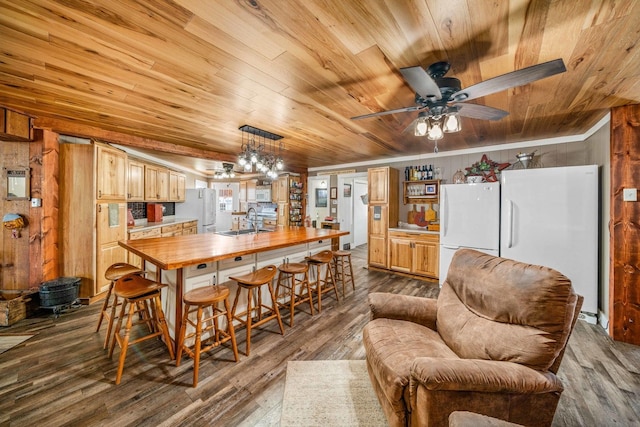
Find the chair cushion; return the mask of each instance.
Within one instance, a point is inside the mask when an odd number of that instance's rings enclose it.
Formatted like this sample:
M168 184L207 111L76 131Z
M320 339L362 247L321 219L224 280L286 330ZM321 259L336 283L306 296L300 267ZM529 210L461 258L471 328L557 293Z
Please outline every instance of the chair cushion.
M437 332L424 326L409 321L379 318L371 321L364 327L363 338L368 361L376 378L388 401L395 407L399 405L405 406L402 400L406 392L408 398L408 388L411 366L417 357L437 357L458 358L441 339ZM407 397L406 402L410 401Z
M461 249L456 252L437 301L437 329L444 342L461 358L511 361L539 370L548 370L564 347L569 335L578 297L573 291L570 280L560 273L550 268L528 264L489 255L469 249Z

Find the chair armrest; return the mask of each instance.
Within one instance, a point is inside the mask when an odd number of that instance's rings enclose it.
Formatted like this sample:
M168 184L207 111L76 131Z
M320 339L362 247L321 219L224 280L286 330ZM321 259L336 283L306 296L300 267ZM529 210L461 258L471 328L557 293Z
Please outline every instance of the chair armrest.
M421 385L430 390L467 391L505 393L533 394L563 391L563 385L556 375L550 372L540 372L519 364L510 362L473 359L450 359L442 358L423 357L415 359L410 369L410 392L413 396L416 388Z
M436 331L436 299L388 293L371 293L368 298L371 312L371 319L384 318L409 321L415 323L420 324Z

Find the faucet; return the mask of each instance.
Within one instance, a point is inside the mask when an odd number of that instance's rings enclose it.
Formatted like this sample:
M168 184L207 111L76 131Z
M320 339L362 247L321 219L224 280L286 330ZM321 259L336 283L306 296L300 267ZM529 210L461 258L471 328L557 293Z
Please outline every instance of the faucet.
M256 234L258 234L258 223L257 212L255 208L254 207L250 207L247 211L247 215L246 217L249 221L250 219L250 214L252 210L254 214L254 216L253 227Z

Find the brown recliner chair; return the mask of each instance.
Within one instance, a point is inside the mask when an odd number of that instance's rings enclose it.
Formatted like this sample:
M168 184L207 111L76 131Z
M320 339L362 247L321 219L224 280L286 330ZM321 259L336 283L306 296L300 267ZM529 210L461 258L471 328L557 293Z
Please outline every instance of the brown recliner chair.
M364 328L363 337L369 374L375 391L391 426L447 426L449 414L454 411L469 411L529 426L550 426L563 388L556 374L568 340L582 305L582 298L573 291L570 280L556 270L497 257L468 249L461 249L456 252L437 300L396 294L374 293L369 295L372 319Z

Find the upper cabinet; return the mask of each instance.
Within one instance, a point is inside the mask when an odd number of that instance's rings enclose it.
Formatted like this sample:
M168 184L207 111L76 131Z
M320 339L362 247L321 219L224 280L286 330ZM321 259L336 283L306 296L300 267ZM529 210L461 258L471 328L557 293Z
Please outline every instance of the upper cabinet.
M249 203L255 203L256 201L256 186L257 184L255 179L251 179L251 180L246 181L246 193L247 199L245 200Z
M127 198L129 202L144 201L144 163L129 159L127 163L128 167L128 180L127 184L128 190Z
M169 201L174 202L182 202L185 200L186 182L186 176L184 173L173 171L157 165L149 164L133 159L129 159L127 163L128 177L127 187L128 191L127 198L129 202L142 201L165 202Z
M154 165L145 164L144 200L149 201L168 201L169 197L169 173L168 169Z
M185 200L186 182L186 175L175 171L169 171L169 201L179 202L183 202Z
M370 168L368 171L369 191L368 200L369 204L384 204L389 203L390 199L389 200L390 185L390 167L380 167L378 168ZM395 173L397 177L397 170ZM391 199L394 203L395 200ZM396 190L395 189L397 195L397 188Z
M127 156L124 152L106 145L96 144L97 156L97 173L96 198L99 200L124 200L127 194L126 173Z
M273 203L289 203L289 176L285 175L286 176L281 176L276 180L272 182L272 195L271 193Z

